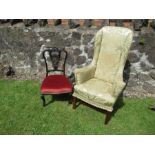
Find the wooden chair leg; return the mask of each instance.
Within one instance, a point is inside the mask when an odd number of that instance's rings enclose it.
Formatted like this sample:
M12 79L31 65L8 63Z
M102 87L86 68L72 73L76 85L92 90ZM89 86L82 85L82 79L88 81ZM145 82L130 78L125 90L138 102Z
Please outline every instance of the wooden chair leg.
M105 123L103 124L107 125L110 120L111 116L111 113L113 112L106 111Z
M76 109L76 104L77 98L73 96L72 99L73 109Z
M46 103L44 95L41 95L41 99L43 100L43 104L44 108L46 104L45 101Z
M72 100L74 100L72 99L73 97L71 93L71 97L69 95L70 98L68 102L68 104L72 104ZM69 94L70 95L70 94Z

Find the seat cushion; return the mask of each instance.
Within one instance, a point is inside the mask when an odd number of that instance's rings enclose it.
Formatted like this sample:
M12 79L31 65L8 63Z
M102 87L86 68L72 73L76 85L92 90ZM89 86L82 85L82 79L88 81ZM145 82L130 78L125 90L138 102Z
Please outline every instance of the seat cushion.
M111 83L105 82L99 79L93 78L84 83L77 85L74 86L74 92L73 96L75 96L89 103L91 102L94 106L105 109L105 107L109 107L106 109L111 109L108 111L111 111L113 105L116 100L116 99L113 95L112 97L113 92L113 88Z
M68 79L68 78L63 75L50 75L46 77L43 81L41 87L41 93L44 94L55 94L68 93L72 92L72 85Z

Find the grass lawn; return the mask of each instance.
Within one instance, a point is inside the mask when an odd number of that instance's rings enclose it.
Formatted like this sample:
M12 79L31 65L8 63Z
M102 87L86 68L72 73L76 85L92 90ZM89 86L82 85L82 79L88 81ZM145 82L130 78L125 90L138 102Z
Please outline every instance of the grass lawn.
M119 107L114 115L111 119L108 125L104 125L104 119L105 115L101 112L82 104L75 110L72 109L72 105L67 103L68 96L55 97L58 98L46 107L42 107L42 102L40 98L40 83L37 81L26 81L4 80L0 80L0 134L58 134L109 134L107 135L116 134L155 134L155 112L148 109L148 105L150 105L155 102L153 99L131 99L125 98L122 103L118 102L116 105ZM52 98L50 96L46 98L48 101Z

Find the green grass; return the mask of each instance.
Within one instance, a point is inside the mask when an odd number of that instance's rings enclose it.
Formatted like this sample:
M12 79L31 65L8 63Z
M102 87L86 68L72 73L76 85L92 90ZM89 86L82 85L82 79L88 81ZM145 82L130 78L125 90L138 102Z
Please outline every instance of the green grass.
M26 81L4 80L0 80L0 134L57 134L57 135L61 134L109 134L107 135L116 134L155 134L155 112L148 109L148 106L155 102L153 99L131 99L125 98L122 104L116 104L118 108L116 112L110 121L108 125L104 125L104 119L105 115L103 113L96 110L95 109L82 104L75 110L72 109L72 105L67 102L68 97L58 98L52 103L45 107L42 106L42 102L40 99L40 83L37 81ZM50 96L47 98L48 102L51 98Z

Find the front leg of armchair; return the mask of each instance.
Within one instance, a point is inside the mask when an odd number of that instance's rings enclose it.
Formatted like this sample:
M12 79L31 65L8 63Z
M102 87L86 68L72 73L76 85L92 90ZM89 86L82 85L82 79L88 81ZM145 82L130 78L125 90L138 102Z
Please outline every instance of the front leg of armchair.
M94 77L96 67L92 65L88 65L90 66L87 66L83 68L74 69L76 70L74 72L76 84L80 84L84 82L89 80L90 79Z
M76 97L72 96L72 99L73 109L76 109L76 105L77 99Z
M112 112L106 111L106 115L104 124L107 125L111 118Z

